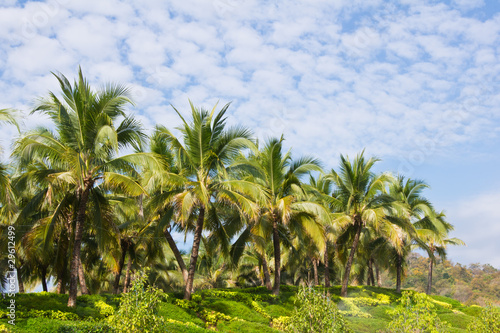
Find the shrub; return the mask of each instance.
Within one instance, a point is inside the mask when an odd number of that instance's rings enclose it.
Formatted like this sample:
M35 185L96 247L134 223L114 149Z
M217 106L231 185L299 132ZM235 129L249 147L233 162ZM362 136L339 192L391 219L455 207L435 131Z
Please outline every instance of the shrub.
M157 315L159 303L166 295L161 291L151 286L145 287L147 276L147 272L139 272L138 276L133 282L130 292L123 294L119 308L115 315L110 317L110 321L113 327L120 332L124 331L139 332L165 332L165 323L163 318Z
M206 327L208 328L212 327L216 327L218 322L221 321L229 321L234 320L232 317L216 311L211 311L205 309L201 311L200 315L206 322Z
M171 319L166 319L166 332L188 333L193 333L206 332L206 330L190 322L182 322Z
M349 298L345 297L347 298L341 298L342 303L340 304L344 305L347 310L340 311L341 314L347 316L357 317L364 318L368 318L373 317L368 313L364 312L355 304L359 304L362 305L366 303L367 303L364 297L356 298ZM374 304L378 301L374 300L372 301L376 302Z
M285 331L290 323L290 317L288 316L281 316L277 318L272 319L271 326L276 329L281 331Z
M36 310L32 309L26 312L24 311L20 311L17 313L17 317L22 318L45 318L70 321L79 320L79 316L73 313L69 312L64 312L57 310Z
M100 300L94 304L97 309L99 309L99 312L102 317L108 317L114 314L114 308L110 305L106 304L103 300Z
M328 297L312 289L301 288L297 295L297 300L298 306L290 318L286 328L286 332L301 333L310 333L317 332L321 333L340 332L351 332L346 321L337 308L336 304Z
M500 313L499 309L494 307L490 304L481 311L480 315L476 318L468 325L467 330L469 332L485 333L496 332L500 332Z
M446 332L449 326L445 323L441 322L435 311L435 307L433 303L427 295L421 293L406 291L404 291L397 307L393 310L388 311L393 320L389 323L388 328L385 332L400 333L418 333L416 332L435 333Z
M65 324L59 327L57 331L59 333L112 333L116 332L110 324L106 322L102 322L90 320L86 321L76 322Z

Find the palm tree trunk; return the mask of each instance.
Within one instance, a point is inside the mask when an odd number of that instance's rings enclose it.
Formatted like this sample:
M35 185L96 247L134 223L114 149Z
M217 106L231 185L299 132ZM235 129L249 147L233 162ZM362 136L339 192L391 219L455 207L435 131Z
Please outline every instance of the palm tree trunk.
M176 259L183 276L184 283L186 284L187 282L188 276L188 272L185 263L179 250L169 230L167 227L164 231L164 235Z
M380 273L378 265L375 264L375 270L377 282L377 286L380 287L382 286L382 282Z
M78 275L80 286L81 293L82 295L86 294L90 294L90 293L86 285L85 277L82 263L80 258L78 266Z
M262 254L262 262L264 277L264 284L268 290L270 290L272 289L272 285L271 283L269 270L267 261L266 256L265 254Z
M315 286L319 285L318 270L318 260L315 258L313 258L312 261L313 265L314 279L314 284Z
M64 228L60 235L59 240L57 256L56 263L57 261L57 279L56 277L57 288L56 292L59 294L65 294L66 272L67 272L68 256L69 241L68 234L66 228Z
M433 265L433 261L432 258L429 258L429 265L428 280L426 294L430 295L431 294L432 284Z
M18 285L18 289L19 293L23 293L25 292L24 287L24 285L21 277L20 266L16 266L16 273Z
M119 290L119 284L125 260L126 255L128 248L128 242L122 239L121 242L121 249L122 251L120 260L118 264L118 271L115 275L115 278L113 286L113 292L114 294L118 294Z
M69 290L68 307L76 307L76 302L78 281L79 277L78 270L81 254L81 246L85 219L86 207L90 192L90 190L93 185L93 180L85 179L85 189L81 192L79 206L76 218L75 234L74 239L73 251L71 260L70 271L70 283Z
M356 253L362 228L362 224L361 217L357 214L354 218L355 220L356 232L351 248L347 263L345 269L342 284L341 293L341 297L347 297L347 289L349 280L350 272L354 257L355 253Z
M127 293L129 291L131 276L132 257L129 252L129 259L127 263L127 267L124 284L123 293Z
M368 261L368 274L367 285L375 286L374 278L373 265L373 260L371 257Z
M44 292L48 292L46 277L47 273L47 266L42 266L41 269L41 277L42 287Z
M280 273L281 261L280 244L280 240L278 230L278 225L276 219L274 219L273 224L273 242L274 250L275 272L275 276L274 285L272 291L273 295L278 295L280 290Z
M63 294L65 293L64 272L64 271L60 272L59 272L57 276L57 282L56 280L57 286L56 293L59 294Z
M397 254L396 263L397 269L396 288L396 292L401 292L401 279L402 263L402 259L400 254Z
M324 260L325 270L324 276L325 282L325 288L329 288L330 286L330 280L329 263L328 248L329 250L328 244L328 240L325 244Z
M200 244L202 235L204 221L205 207L201 206L200 209L196 227L195 229L192 249L191 254L188 276L187 282L185 288L184 299L190 300L193 289L194 278L199 249Z

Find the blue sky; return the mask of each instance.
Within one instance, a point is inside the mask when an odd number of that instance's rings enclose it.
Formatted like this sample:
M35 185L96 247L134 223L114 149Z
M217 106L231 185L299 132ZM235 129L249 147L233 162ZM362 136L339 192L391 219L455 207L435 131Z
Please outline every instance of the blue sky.
M262 2L257 0L169 1L72 0L20 1L4 0L0 6L0 108L12 107L23 110L23 128L49 124L46 119L26 115L36 97L57 89L57 83L50 71L60 71L70 78L75 76L79 64L93 85L116 81L129 84L137 106L131 109L149 130L156 123L174 127L180 122L169 104L187 112L189 98L197 105L209 107L232 101L230 122L243 124L253 129L260 139L283 134L296 155L307 153L319 157L328 169L336 167L340 153L352 156L365 148L367 154L382 158L377 170L388 170L427 181L431 188L426 194L439 210L444 210L456 229L452 235L463 239L469 246L449 249L449 258L460 263L490 263L500 269L500 218L496 210L500 201L498 166L500 162L500 6L498 1L466 0L446 1L312 1ZM13 127L5 125L0 132L0 144L4 147L3 160L8 158L10 144L17 133Z

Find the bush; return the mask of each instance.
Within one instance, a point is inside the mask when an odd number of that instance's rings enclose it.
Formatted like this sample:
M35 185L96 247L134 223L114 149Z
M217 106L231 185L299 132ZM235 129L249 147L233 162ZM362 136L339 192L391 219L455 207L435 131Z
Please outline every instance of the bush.
M94 321L90 320L92 321L87 321L75 323L70 323L60 326L57 332L60 333L111 333L116 332L110 324L105 322Z
M114 308L110 305L106 304L103 300L100 300L93 305L98 309L101 316L105 318L110 316L114 314Z
M351 332L344 317L340 313L335 303L328 297L312 289L301 288L297 295L297 300L298 306L290 318L286 328L286 332L301 333L311 333L316 332L320 333L341 332Z
M290 317L288 316L281 316L277 318L274 318L271 323L271 327L281 331L285 331L290 323Z
M397 307L393 310L388 311L393 320L389 323L387 332L398 333L415 333L419 332L434 333L446 332L448 328L447 324L441 322L436 313L434 304L427 295L421 293L406 291L404 291Z
M216 311L211 311L205 309L201 311L200 315L206 322L206 327L209 328L213 327L214 328L216 327L218 322L221 321L227 321L236 320L232 318L232 317Z
M120 332L124 331L137 332L165 332L165 322L163 318L157 315L159 303L166 295L161 291L149 285L145 290L145 286L147 279L147 272L139 272L138 277L133 282L130 291L122 296L122 300L119 308L115 315L110 317L110 321L113 327Z
M52 310L35 310L33 309L26 312L20 310L17 314L17 318L44 318L70 321L79 320L79 316L73 313L69 312L64 312L57 310L56 311Z
M500 311L496 308L490 304L482 310L480 315L476 318L468 325L467 330L468 332L487 333L496 332L500 332Z

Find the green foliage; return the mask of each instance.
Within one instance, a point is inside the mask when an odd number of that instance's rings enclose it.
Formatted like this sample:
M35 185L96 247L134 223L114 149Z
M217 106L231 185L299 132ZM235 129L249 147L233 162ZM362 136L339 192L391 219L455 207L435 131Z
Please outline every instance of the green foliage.
M242 321L232 320L234 321L222 321L218 323L217 327L217 331L224 332L232 333L236 332L241 333L251 333L255 332L264 333L277 333L277 331L266 324L252 322Z
M159 308L158 315L165 317L168 322L168 317L176 321L176 322L191 323L195 324L199 326L203 326L204 322L198 317L196 312L190 309L182 308L171 303L167 303L163 302Z
M265 324L269 324L269 317L266 317L257 312L253 309L243 302L232 301L222 299L224 300L217 300L211 303L206 304L206 310L212 310L223 313L234 318L237 318L252 322L257 322Z
M452 306L457 307L461 302L468 305L475 304L485 307L489 301L494 305L500 306L500 271L490 265L483 265L477 264L463 265L445 260L444 261L439 259L434 267L433 276L433 284L432 293L439 296L431 296L432 298L450 303L457 302ZM415 253L411 253L408 258L408 268L407 277L403 282L402 288L415 290L421 292L425 292L427 284L428 270L428 258ZM385 287L393 287L395 283L394 277L386 272L382 276L383 283ZM446 296L446 300L440 298ZM453 298L455 301L448 299Z
M389 323L387 332L396 333L436 333L445 332L448 327L447 323L442 323L436 313L434 305L427 295L420 293L405 291L399 301L400 304L393 310L388 311L392 317L392 321Z
M391 302L391 297L385 294L378 294L373 292L372 294L372 298L373 297L379 301L379 304L390 304Z
M199 304L191 300L177 299L175 301L174 299L174 304L181 308L185 309L189 309L193 310L197 312L201 309L200 308Z
M27 312L23 312L19 311L16 315L20 318L45 318L61 320L68 320L72 321L80 319L78 315L70 312L64 312L57 310L56 311L52 310L38 310L32 309Z
M480 315L468 325L467 330L469 332L479 333L483 333L500 332L500 311L498 308L494 307L490 304L482 310Z
M345 307L348 310L341 310L340 312L342 315L349 316L365 318L369 318L372 316L368 313L364 312L358 307L354 301L356 298L349 298L345 297L347 298L341 298L342 302L341 301L341 305ZM357 298L359 301L360 299L362 300L357 302L359 303L363 303L362 299L365 299L363 298ZM378 304L376 300L374 300L374 304Z
M286 329L287 332L299 333L311 333L316 332L320 333L333 332L351 332L345 320L337 308L336 304L328 297L312 289L301 288L298 293L297 298L298 306L292 315Z
M159 303L166 295L159 290L151 286L145 287L148 275L144 272L139 272L138 276L133 282L130 292L124 294L118 310L115 315L110 317L110 321L115 329L119 331L146 332L163 332L165 329L165 323L163 318L157 315Z
M216 327L218 322L221 321L229 321L234 320L236 319L232 317L216 311L204 309L205 310L202 310L200 314L203 319L205 320L207 329L208 328L212 327Z
M290 324L291 323L290 318L289 316L281 316L277 318L274 318L271 322L271 326L276 329L281 331L285 331Z
M195 333L206 332L206 330L192 323L188 322L183 322L172 319L167 318L166 320L165 329L166 327L166 332L173 333Z
M108 317L114 314L114 308L111 306L107 304L102 300L99 300L99 301L95 303L95 307L99 309L99 311L100 315L104 317Z
M116 332L112 326L109 323L90 320L89 321L85 321L74 323L64 324L60 326L57 332L60 333L112 333Z
M4 324L0 324L0 333L9 333L10 331L10 329Z
M157 310L154 314L163 321L162 331L175 333L184 332L188 333L207 332L206 327L222 332L275 332L279 330L286 330L292 315L297 312L301 296L285 291L278 297L268 297L269 291L256 288L247 289L220 290L205 290L193 295L192 301L176 299L173 294L167 301L158 302ZM121 297L114 295L85 295L78 298L77 309L66 308L67 296L45 293L41 295L33 294L18 294L15 302L21 305L17 310L16 327L10 330L14 332L42 333L49 332L121 332L112 325L118 310L109 319L104 319ZM389 300L395 300L397 294L389 289L365 286L349 287L349 295L355 297L341 298L332 294L330 301L338 304L339 311L357 310L344 318L352 331L367 333L386 329L391 319L390 309L402 304L393 302L386 304ZM441 320L450 323L449 333L464 333L470 322L481 315L483 308L478 306L467 306L443 296L424 296ZM40 317L23 318L18 316L29 313ZM46 303L55 306L58 310L48 311ZM6 319L0 319L0 323L11 328ZM314 288L315 292L322 297L321 288ZM38 300L28 308L28 301ZM333 287L328 290L340 291L338 287ZM73 318L76 320L60 320ZM133 332L127 327L126 331ZM254 289L256 294L251 293Z

